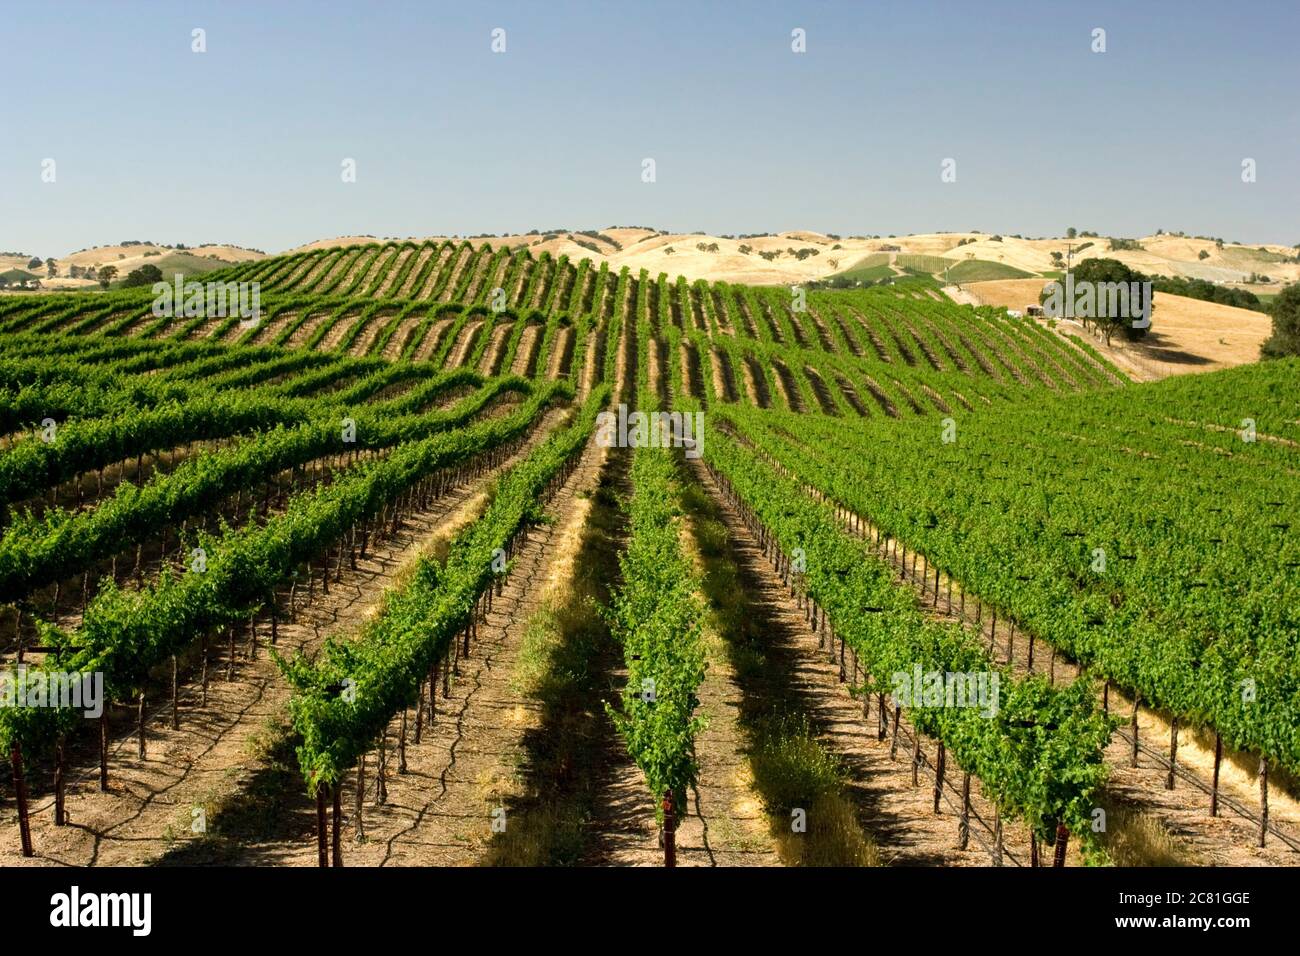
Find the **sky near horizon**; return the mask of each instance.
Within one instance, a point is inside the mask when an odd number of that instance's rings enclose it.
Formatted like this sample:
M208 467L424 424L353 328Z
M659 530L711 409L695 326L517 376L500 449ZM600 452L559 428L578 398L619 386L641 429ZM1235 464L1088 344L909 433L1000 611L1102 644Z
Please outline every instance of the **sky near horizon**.
M124 240L236 244L275 252L317 239L356 234L398 237L637 225L720 234L809 229L846 235L970 230L1060 236L1068 226L1126 237L1176 230L1250 243L1300 244L1300 2L983 2L576 2L204 2L1 0L0 77L10 102L0 133L0 250L51 256ZM193 29L205 30L206 53L191 52ZM493 28L505 29L505 53L491 51ZM806 53L791 51L795 28L806 30ZM342 182L343 160L356 160L356 182ZM956 181L941 182L942 162L955 159ZM1255 160L1256 182L1241 181L1246 158ZM1106 52L1092 52L1097 27L1105 29ZM655 160L655 182L642 182L645 158Z

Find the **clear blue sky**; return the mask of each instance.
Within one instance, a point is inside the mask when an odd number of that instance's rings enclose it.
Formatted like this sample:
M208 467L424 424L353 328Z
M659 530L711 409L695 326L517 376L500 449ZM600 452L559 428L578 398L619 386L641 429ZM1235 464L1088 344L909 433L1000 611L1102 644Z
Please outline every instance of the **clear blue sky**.
M8 109L0 131L0 250L52 255L127 239L190 243L229 242L275 251L315 239L353 233L400 236L631 225L731 233L807 228L846 234L971 230L1060 235L1067 225L1130 237L1163 228L1250 242L1300 243L1300 2L1283 2L851 2L395 2L38 2L3 0L0 73ZM957 159L957 183L940 183L940 161ZM340 182L342 158L357 159L358 182ZM1090 52L1092 28L1107 29L1107 53ZM657 160L657 183L641 183L641 158ZM807 53L790 52L790 30L807 30ZM1241 183L1242 158L1257 160L1258 182ZM507 53L489 50L493 27L507 30ZM189 51L195 26L207 30L207 53ZM40 182L45 157L57 162L57 183Z

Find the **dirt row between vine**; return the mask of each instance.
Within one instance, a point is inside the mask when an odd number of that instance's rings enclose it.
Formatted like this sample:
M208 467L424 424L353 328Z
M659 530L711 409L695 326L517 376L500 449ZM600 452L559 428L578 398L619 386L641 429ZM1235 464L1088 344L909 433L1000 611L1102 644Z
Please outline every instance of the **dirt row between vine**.
M696 476L713 499L727 528L730 552L768 640L764 649L787 673L792 696L799 701L818 740L839 759L846 774L848 795L858 809L860 826L876 841L883 863L895 865L988 866L992 859L975 836L976 832L991 846L991 836L973 821L968 850L958 849L958 816L946 801L935 814L933 778L922 771L913 787L910 734L914 732L905 716L895 759L890 757L891 739L879 740L877 708L873 700L866 709L872 716L864 717L863 701L853 698L840 678L838 658L832 663L790 592L766 558L760 545L705 467L696 464ZM1029 862L1029 834L1022 826L1003 821L1007 865ZM980 794L979 782L972 780L971 805L984 821L994 820L993 806ZM933 768L934 745L922 738L923 767ZM949 765L945 793L960 782L960 773ZM1077 863L1077 850L1071 845L1069 862Z
M686 808L679 808L676 835L677 865L682 866L780 865L754 787L738 722L741 692L720 638L706 633L707 669L699 693L699 713L707 724L695 740L699 780L688 794ZM591 824L593 834L583 860L588 865L661 866L664 859L659 825L655 815L657 801L648 791L644 775L628 755L623 739L611 734L606 743L605 774L597 784L597 813ZM628 401L636 394L636 324L623 324L616 367L617 394ZM626 685L626 664L620 659L612 666L610 704L616 704L614 689ZM661 363L653 340L649 344L652 389ZM625 476L619 492L628 497L634 491Z
M183 569L190 551L170 535L174 529L165 528L116 554L96 560L82 573L62 581L57 611L53 605L54 583L29 593L28 605L47 621L71 632L81 625L83 604L94 597L102 581L112 577L125 591L154 585L164 568ZM355 464L355 456L344 453L320 456L272 476L263 486L275 488L272 494L248 489L225 496L204 514L196 514L182 523L192 531L199 526L213 535L219 532L223 521L237 527L255 519L263 523L271 516L282 514L292 499L297 495L337 480ZM102 493L95 487L80 495L72 489L93 484L90 472L85 472L58 487L55 503L71 511L76 506L88 512L111 500L120 483L128 480L140 488L155 478L168 476L182 464L202 454L227 449L256 439L242 433L218 439L192 442L105 466ZM434 397L429 408L445 412L467 396L468 389L450 389ZM499 418L518 406L508 398L495 400L473 418L477 421ZM4 621L0 650L8 654L17 648L12 614L0 614ZM389 456L394 446L364 450L359 459L369 461ZM23 623L24 643L38 643L30 614ZM131 574L138 553L139 574ZM32 499L44 506L45 498Z
M414 741L415 709L394 718L387 731L383 800L379 798L378 750L368 755L362 781L361 828L357 824L358 772L351 771L342 788L345 866L476 865L493 836L493 824L509 826L504 802L527 772L522 737L540 721L538 703L516 691L513 683L525 627L546 596L548 581L568 562L584 512L578 506L582 495L589 494L598 481L604 451L592 443L584 451L578 465L545 509L555 520L533 527L516 552L516 562L470 644L469 656L461 656L447 696L439 686L433 722L424 715L420 743ZM281 828L271 838L245 843L229 863L316 866L315 805L299 792L284 810ZM405 746L400 744L405 723Z
M698 692L699 704L696 714L707 722L695 741L699 781L688 791L686 808L677 815L676 848L678 866L781 866L768 831L767 819L754 788L742 734L738 725L742 692L718 635L704 634L707 668ZM594 836L583 862L588 865L663 866L664 856L655 800L648 791L643 773L631 759L620 737L610 736L603 761L608 769L598 784L599 810L592 824ZM626 667L619 661L612 675L612 686L621 688L627 681ZM611 693L609 703L616 704L616 695Z
M1237 866L1252 865L1296 865L1300 855L1271 835L1264 849L1256 846L1257 826L1221 804L1218 818L1209 816L1209 796L1187 781L1177 781L1174 790L1166 789L1167 766L1146 753L1139 754L1138 767L1130 767L1132 745L1118 733L1113 736L1105 753L1111 776L1102 798L1124 812L1141 814L1143 823L1159 828L1153 843L1166 845L1161 853L1189 864ZM934 602L933 569L923 556L910 555L920 571L904 571L900 555L889 553L879 556L900 571L900 581L918 590L933 615L974 625L977 620L976 599L961 602L961 586L942 577L939 602ZM1220 793L1252 810L1258 810L1257 778L1224 754L1220 779ZM1209 782L1213 764L1213 738L1207 743L1186 732L1180 735L1177 760L1180 771L1193 773L1204 784ZM1138 713L1139 737L1144 745L1168 751L1171 727L1166 719L1144 707ZM1049 644L1038 643L1034 671L1052 673L1058 681L1069 682L1079 677L1079 667L1061 655L1054 655ZM1287 822L1293 831L1297 816L1297 802L1277 788L1270 789L1270 811L1272 823ZM1017 634L1009 649L1012 669L1020 677L1028 673L1029 641L1023 631ZM1109 693L1110 713L1125 717L1131 713L1133 702L1113 687ZM878 532L864 520L855 532L848 511L836 509L846 531L868 539ZM995 638L992 656L1000 662L1007 660L1009 628L1005 625ZM947 596L949 583L953 596L950 602Z
M1145 753L1139 754L1136 768L1131 766L1131 743L1118 733L1113 735L1105 755L1111 772L1105 791L1122 806L1154 816L1194 864L1225 866L1273 865L1294 866L1300 863L1300 855L1272 836L1262 849L1255 845L1257 826L1221 804L1218 817L1209 816L1209 796L1187 781L1176 781L1174 790L1166 789L1167 766ZM938 602L934 602L934 570L924 556L912 555L920 571L906 571L908 584L927 595L934 615L975 625L977 621L976 603L973 597L962 604L960 586L941 574ZM1253 775L1225 755L1220 771L1220 793L1253 810L1258 810L1258 784ZM1208 784L1213 768L1213 739L1208 744L1187 731L1180 735L1176 763ZM1010 658L1012 670L1019 678L1029 674L1029 638L1022 629L1011 639L1011 629L1004 622L1001 630L993 633L993 655L1000 663ZM1040 641L1035 648L1034 672L1068 684L1079 677L1080 668L1064 656L1053 652L1050 645ZM1141 743L1168 752L1170 736L1170 722L1145 707L1138 711L1138 733ZM1295 801L1283 793L1270 791L1270 811L1275 823L1281 820L1294 825L1300 812ZM1125 718L1132 714L1132 700L1113 688L1109 691L1109 711ZM900 556L881 557L904 574ZM982 632L987 634L992 621L979 621Z
M35 858L25 859L18 852L16 808L6 801L5 825L12 838L0 846L0 865L140 865L183 850L188 842L202 842L192 827L196 810L207 816L208 832L222 836L216 845L224 849L219 809L255 786L267 763L263 747L282 728L289 690L266 649L270 629L266 620L259 620L260 643L250 660L247 634L238 634L233 681L226 680L229 657L226 646L209 648L207 705L201 706L198 673L188 673L180 688L180 728L172 731L170 701L146 711L147 754L142 760L137 753L135 707L112 708L108 792L98 788L97 734L87 732L69 744L67 802L71 825L54 826L52 771L48 760L28 763L28 779ZM488 489L497 471L451 489L426 510L404 517L396 535L373 539L366 558L358 557L356 571L344 564L339 581L331 581L329 596L321 593L318 581L313 598L301 601L296 616L281 612L276 649L283 655L314 654L328 637L349 635L380 609L385 592L447 529L472 518L486 506ZM565 412L553 409L503 467L519 460L563 419ZM302 793L301 778L289 774L289 792L271 794L273 804ZM225 862L205 850L185 862ZM261 814L255 825L268 826L271 818Z

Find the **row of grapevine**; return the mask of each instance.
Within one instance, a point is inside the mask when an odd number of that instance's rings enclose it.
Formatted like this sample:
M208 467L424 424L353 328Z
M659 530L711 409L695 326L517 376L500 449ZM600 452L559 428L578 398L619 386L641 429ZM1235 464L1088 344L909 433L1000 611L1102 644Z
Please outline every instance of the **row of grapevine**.
M695 738L703 726L703 718L697 716L699 686L703 680L706 665L701 632L704 611L697 572L681 548L679 494L671 452L664 448L638 448L633 461L628 545L620 558L621 582L611 602L611 631L622 648L628 675L619 709L608 708L631 756L643 772L663 828L665 865L675 866L675 822L685 809L687 789L696 782L698 770L694 747Z
M178 574L165 567L155 584L129 591L108 580L96 595L73 632L39 623L45 661L27 670L99 674L107 701L139 699L143 715L143 689L153 669L176 656L217 629L226 628L233 638L233 625L273 601L276 589L297 577L305 566L310 581L313 561L324 553L326 562L321 584L328 591L329 553L337 542L340 565L349 546L355 560L358 532L363 556L370 532L382 529L400 510L457 482L462 471L492 467L526 436L547 404L570 393L557 384L537 390L516 412L477 424L406 441L385 457L368 459L289 499L283 511L215 535L192 529L187 545L201 548L205 557ZM19 796L24 853L32 854L22 776L23 756L54 745L57 762L56 805L63 806L65 738L82 723L82 712L69 701L51 701L47 708L9 708L0 713L0 744L11 754ZM101 733L101 786L105 778L107 753Z
M140 486L124 480L109 498L90 510L49 509L40 516L16 515L0 537L0 601L16 601L34 588L87 570L91 565L155 535L158 528L177 527L239 491L257 488L281 473L326 456L388 449L464 425L506 390L528 392L527 382L499 378L448 412L397 416L362 408L343 418L334 409L299 426L277 427L257 437L187 459L172 472L156 475ZM547 399L553 391L545 388L537 394Z
M734 409L732 421L796 474L945 570L1011 621L1071 655L1096 675L1184 725L1210 727L1228 745L1300 771L1300 715L1297 711L1300 553L1290 518L1300 506L1289 438L1245 440L1241 422L1249 418L1265 436L1285 436L1295 411L1285 383L1294 380L1295 366L1281 363L1113 393L1022 409L1014 415L977 415L954 422L953 442L943 442L941 429L908 429L887 423L857 432L815 417L761 419Z
M868 677L860 693L896 694L900 675L984 675L998 682L994 706L947 706L942 692L934 699L911 700L908 715L914 727L937 738L963 770L982 781L985 793L1005 816L1022 819L1039 839L1056 842L1059 861L1063 861L1066 836L1074 834L1088 853L1097 847L1091 825L1098 792L1106 777L1102 756L1112 723L1096 709L1091 688L1083 681L1059 690L1038 676L1020 680L991 661L978 638L963 628L926 619L913 595L898 586L891 571L857 540L842 530L832 507L805 497L799 485L775 471L753 452L714 429L707 444L704 458L723 486L779 553L790 576L812 601L812 619L853 651L856 663Z
M453 539L445 565L424 556L405 585L388 595L383 614L367 625L355 640L329 642L318 659L277 660L295 692L290 705L294 727L302 741L298 749L300 766L309 792L317 797L322 825L320 831L321 863L325 863L324 803L327 793L333 792L336 807L342 775L359 761L397 712L419 703L425 685L433 696L437 694L437 670L441 664L444 680L450 680L451 655L461 653L457 638L463 636L466 652L477 610L490 596L490 588L506 573L513 542L530 521L538 519L538 508L548 490L556 487L590 438L598 412L608 400L608 389L597 390L587 399L574 422L545 441L497 481L487 512ZM339 864L337 814L334 834L335 864Z

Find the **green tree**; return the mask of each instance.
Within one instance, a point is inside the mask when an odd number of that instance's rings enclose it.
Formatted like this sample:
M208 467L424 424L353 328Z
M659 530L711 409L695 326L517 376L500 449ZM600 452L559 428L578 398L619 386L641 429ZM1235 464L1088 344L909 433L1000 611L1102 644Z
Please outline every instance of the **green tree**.
M47 258L45 261L45 265L48 277L53 278L58 276L58 269L56 261L52 258Z
M1133 284L1149 282L1148 277L1117 260L1108 258L1092 258L1081 261L1072 271L1075 312L1085 327L1095 325L1109 347L1113 335L1121 332L1129 339L1136 340L1146 336L1150 325L1134 325L1142 317L1147 287ZM1057 304L1064 306L1065 283L1050 283L1040 294L1040 304L1055 296L1059 297ZM1113 302L1105 287L1113 283L1121 284L1123 288ZM1150 312L1154 312L1154 301L1149 304ZM1150 293L1153 300L1154 287Z
M118 271L116 267L112 265L107 265L98 270L98 276L99 282L102 288L107 289L114 278L116 278Z
M1262 354L1269 359L1287 356L1300 356L1300 283L1293 283L1285 288L1276 296L1271 307L1273 326L1273 334L1262 346Z
M151 264L146 264L130 272L123 281L122 287L134 287L152 285L163 280L163 276L160 269L156 266Z
M1075 227L1069 227L1066 231L1066 237L1073 240L1077 235L1077 231Z

